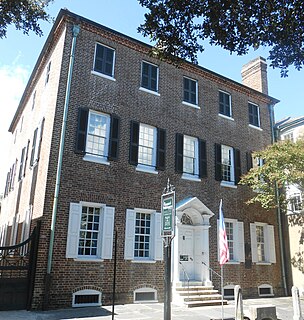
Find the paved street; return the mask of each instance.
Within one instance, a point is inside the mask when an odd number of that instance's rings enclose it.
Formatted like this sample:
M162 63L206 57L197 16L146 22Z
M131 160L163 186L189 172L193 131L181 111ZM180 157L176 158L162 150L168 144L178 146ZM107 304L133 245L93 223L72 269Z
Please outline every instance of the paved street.
M71 319L78 320L108 320L112 319L111 310L111 305L99 308L77 308L42 312L18 311L0 311L0 320L67 320ZM114 319L119 320L160 320L164 318L163 311L163 304L157 303L155 304L137 304L119 305L115 306L115 314ZM183 306L178 306L172 305L172 320L183 320L187 319L196 320L202 320L221 319L221 306L215 307L207 307L187 308ZM278 320L289 320L293 319L292 297L284 297L282 298L275 298L253 299L244 300L244 310L245 316L248 315L249 305L259 305L264 304L276 306ZM234 301L230 301L228 305L224 307L224 319L234 319ZM304 308L304 300L301 300L302 316Z

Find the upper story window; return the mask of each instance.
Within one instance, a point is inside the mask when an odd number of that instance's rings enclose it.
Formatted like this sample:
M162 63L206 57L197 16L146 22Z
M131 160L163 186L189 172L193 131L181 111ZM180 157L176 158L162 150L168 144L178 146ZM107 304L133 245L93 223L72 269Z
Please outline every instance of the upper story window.
M236 263L244 262L245 261L244 238L244 231L243 222L237 221L239 220L233 219L225 218L225 228L226 232L229 251L229 262ZM219 246L218 244L218 261L219 259ZM218 222L219 225L219 219L217 222Z
M130 153L130 164L136 165L138 170L147 171L164 170L165 168L165 153L166 133L164 129L157 128L152 126L134 121L131 121Z
M102 204L90 203L70 203L70 207L67 242L66 255L67 258L94 259L112 259L113 234L115 209L111 207L108 207Z
M142 64L142 68L141 73L142 71L141 78L141 87L150 91L158 92L158 84L159 70L157 65L151 64L147 62L143 61Z
M252 103L248 103L249 117L249 124L254 126L256 127L260 127L260 115L259 106Z
M231 98L231 95L225 92L221 91L219 91L219 114L229 117L232 117Z
M260 223L256 222L257 223L250 223L251 248L252 250L252 262L259 263L276 263L275 249L274 228L272 225L268 225L264 223Z
M30 167L31 167L38 163L39 158L40 156L40 152L42 139L44 124L44 118L43 118L39 125L34 131L32 143L31 153L30 162Z
M175 163L176 172L182 173L184 178L199 178L207 176L207 165L206 146L206 142L195 137L180 134L176 134L176 165Z
M36 99L36 90L35 90L32 97L32 105L31 109L32 111L35 107Z
M183 80L183 101L190 104L194 105L198 105L198 85L197 81L186 77L184 77Z
M86 160L98 162L102 163L106 163L108 159L116 160L118 156L119 128L119 118L114 115L109 115L96 111L80 108L79 110L78 125L76 145L76 152L81 153L85 155L84 159Z
M161 260L163 259L163 247L161 235L161 214L152 210L144 209L128 209L126 213L125 249L125 259L137 261L139 262Z
M292 142L294 142L294 137L293 132L288 132L290 133L287 133L283 135L282 136L283 140L288 140Z
M26 151L26 147L25 147L22 149L20 161L19 170L18 180L20 180L24 177L25 173L25 163Z
M94 65L93 70L98 73L105 75L112 78L114 77L114 68L115 50L106 46L96 43L95 50L95 54Z
M299 212L301 211L303 207L301 194L299 193L295 193L291 195L290 194L288 201L289 199L289 209L293 212Z
M49 81L51 68L51 61L50 61L47 66L46 71L45 82L45 84L46 86Z
M235 185L239 182L241 173L240 154L239 150L226 145L215 144L215 176L216 180L221 181L223 185Z

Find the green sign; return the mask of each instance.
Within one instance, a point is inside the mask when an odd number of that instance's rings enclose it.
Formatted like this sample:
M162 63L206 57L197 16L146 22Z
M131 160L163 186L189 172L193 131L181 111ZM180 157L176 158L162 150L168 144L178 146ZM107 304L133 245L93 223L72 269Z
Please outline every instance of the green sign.
M162 196L162 236L166 236L173 237L174 235L174 227L175 207L175 194L176 193L172 192L171 193L163 195Z

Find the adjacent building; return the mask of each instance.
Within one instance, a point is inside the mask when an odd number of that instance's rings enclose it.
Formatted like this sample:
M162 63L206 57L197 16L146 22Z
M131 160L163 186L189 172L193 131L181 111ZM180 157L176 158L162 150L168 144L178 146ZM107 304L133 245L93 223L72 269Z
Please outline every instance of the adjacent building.
M251 168L251 153L273 142L273 107L278 101L268 95L266 61L260 57L243 68L244 85L199 66L183 61L178 66L153 56L150 46L66 10L61 10L49 35L32 73L9 129L13 136L7 180L0 218L0 246L11 246L26 240L35 226L40 224L40 235L36 259L35 279L28 298L30 308L57 308L107 304L112 302L114 266L116 270L116 303L129 303L162 301L164 283L163 240L161 236L161 196L169 178L176 191L176 233L172 246L172 283L175 300L177 289L189 280L191 286L209 287L220 290L220 280L212 270L219 272L217 224L219 204L222 199L231 260L224 267L224 295L231 298L235 284L241 286L245 297L279 296L284 294L277 215L254 205L249 206L244 203L252 195L248 187L237 185L241 175Z

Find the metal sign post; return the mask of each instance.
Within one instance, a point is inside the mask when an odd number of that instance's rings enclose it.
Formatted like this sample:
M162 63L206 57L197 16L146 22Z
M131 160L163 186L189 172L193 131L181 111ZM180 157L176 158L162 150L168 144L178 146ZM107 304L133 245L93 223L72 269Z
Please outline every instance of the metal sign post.
M165 266L164 289L164 320L171 320L171 265L171 243L175 233L175 190L174 186L170 184L169 179L168 180L167 185L163 192L161 199L161 206L162 222L161 235L163 238L165 246Z

